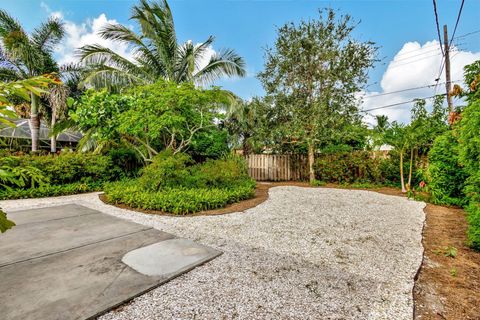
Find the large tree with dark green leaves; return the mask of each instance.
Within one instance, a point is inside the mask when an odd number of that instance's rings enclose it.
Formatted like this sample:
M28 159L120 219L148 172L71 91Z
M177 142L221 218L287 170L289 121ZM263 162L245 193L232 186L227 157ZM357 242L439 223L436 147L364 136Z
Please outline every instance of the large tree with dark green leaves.
M133 50L133 57L129 59L118 54L110 49L97 44L85 46L79 49L80 60L88 67L83 81L97 88L108 88L112 89L133 85L141 85L153 83L160 79L176 82L193 82L197 84L206 84L224 76L245 76L244 61L233 49L224 49L211 55L210 47L214 40L211 36L204 42L196 45L189 41L182 43L178 42L172 13L166 0L160 0L152 2L141 0L138 5L133 6L130 19L135 21L140 30L138 34L127 27L119 24L111 24L104 26L100 33L103 38L124 43L130 46Z
M59 68L52 55L55 45L59 43L64 34L64 28L62 22L58 19L53 17L43 23L29 35L23 28L18 21L11 16L4 10L0 10L0 80L5 81L15 81L29 78L47 73L58 72ZM39 115L40 97L31 92L30 95L30 111L32 147L32 151L37 151L38 147L40 120Z
M320 147L348 130L343 130L359 120L357 93L364 88L368 77L368 71L375 61L376 47L371 41L362 42L354 39L352 33L357 25L349 15L338 15L333 9L319 10L319 18L297 23L289 23L279 28L275 47L267 49L266 54L265 70L258 75L268 95L273 99L275 114L279 124L276 131L281 133L285 143L300 144L305 145L308 151L309 175L311 181L315 179L314 168L315 154Z

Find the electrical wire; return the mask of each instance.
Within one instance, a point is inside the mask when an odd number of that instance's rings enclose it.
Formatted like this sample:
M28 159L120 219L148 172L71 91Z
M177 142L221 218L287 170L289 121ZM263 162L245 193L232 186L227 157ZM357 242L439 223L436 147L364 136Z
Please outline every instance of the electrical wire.
M388 108L400 105L411 103L416 101L419 100L429 99L434 98L439 95L434 95L429 97L417 98L412 100L396 103L382 106L378 107L371 108L363 110L360 110L360 112L363 112L368 113L368 111L378 110L381 109ZM439 96L444 96L447 94L442 94Z
M410 91L426 88L430 88L438 85L439 84L444 84L447 82L441 82L443 83L438 83L427 85L416 87L408 88L400 90L395 91L387 92L382 93L369 96L366 96L364 97L368 99L373 98L388 95L398 93ZM453 82L457 82L462 80L453 80L455 81L450 81Z
M464 4L464 0L462 0L460 8L458 13L456 22L452 36L450 40L449 47L454 38L459 22L463 8Z
M477 30L470 32L456 37L453 39L457 39L464 38L471 35L475 34L480 33L480 30Z
M440 31L438 16L437 9L437 5L436 0L433 0L433 4L435 17L437 31L440 47L442 54L445 55L445 52L444 52L441 38Z

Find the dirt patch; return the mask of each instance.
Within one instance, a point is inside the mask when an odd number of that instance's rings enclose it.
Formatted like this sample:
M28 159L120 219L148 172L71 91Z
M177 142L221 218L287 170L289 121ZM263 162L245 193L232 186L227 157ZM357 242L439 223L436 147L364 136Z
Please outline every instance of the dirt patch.
M428 204L425 209L426 215L426 222L423 235L424 259L414 290L415 308L415 319L480 319L480 253L474 251L465 245L467 224L465 218L465 212L461 209L451 208ZM447 256L456 249L456 257Z
M472 250L465 245L467 224L464 210L456 208L446 207L429 204L425 207L426 221L423 233L424 260L415 283L414 294L415 307L414 318L431 320L444 319L480 319L480 253ZM272 182L270 183L257 183L256 193L254 198L230 205L224 208L200 212L186 216L211 215L217 215L244 211L260 204L268 199L268 191L271 187L282 186L312 187L306 182ZM396 196L405 196L399 189L387 187L368 189L360 189ZM160 211L135 209L122 205L117 205L118 207L152 214L171 215ZM330 188L351 189L344 186L333 184L328 184L322 187ZM456 249L456 256L451 258L444 254ZM100 199L104 200L104 196L100 194Z

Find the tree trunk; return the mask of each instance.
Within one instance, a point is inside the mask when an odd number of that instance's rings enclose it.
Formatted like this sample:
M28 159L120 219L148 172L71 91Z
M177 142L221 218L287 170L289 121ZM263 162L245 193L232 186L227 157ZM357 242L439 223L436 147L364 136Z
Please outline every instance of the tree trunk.
M400 176L402 192L404 193L408 192L407 191L405 187L404 177L403 166L403 155L404 151L402 149L400 152Z
M30 112L31 130L31 134L32 152L36 152L38 151L39 139L40 120L38 114L38 97L33 93L31 93L31 108Z
M409 169L408 184L408 188L411 189L411 184L413 168L414 151L414 148L411 149L410 158L410 165Z
M309 174L309 179L310 183L313 183L315 179L314 164L314 158L315 160L314 153L314 147L312 143L310 142L308 142L308 156Z
M57 144L56 135L52 135L51 138L51 151L52 153L56 153L57 149ZM55 112L52 112L51 128L52 132L53 132L55 124L56 124L56 116Z

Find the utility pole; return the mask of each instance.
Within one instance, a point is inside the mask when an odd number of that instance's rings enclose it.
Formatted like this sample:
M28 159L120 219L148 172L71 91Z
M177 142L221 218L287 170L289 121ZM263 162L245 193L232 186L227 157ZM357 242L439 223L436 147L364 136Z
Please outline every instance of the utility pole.
M446 90L447 96L448 108L450 115L453 111L453 105L452 98L449 93L451 92L451 85L450 64L450 59L449 52L450 46L448 38L447 25L443 25L444 33L444 54L445 62L446 84Z

